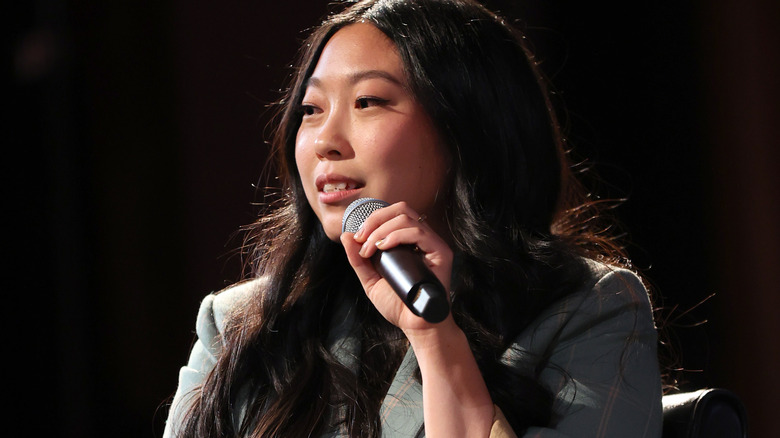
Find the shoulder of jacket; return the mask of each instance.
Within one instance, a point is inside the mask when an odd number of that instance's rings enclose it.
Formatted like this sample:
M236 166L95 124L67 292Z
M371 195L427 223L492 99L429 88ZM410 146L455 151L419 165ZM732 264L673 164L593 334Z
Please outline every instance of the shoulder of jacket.
M527 353L541 354L552 346L564 341L576 338L599 324L612 319L611 324L624 324L636 328L638 321L642 326L654 329L652 318L652 309L648 293L640 277L630 270L587 259L586 262L589 272L577 290L555 302L546 309L516 338L512 348L508 349L503 358L509 364L535 363L533 357Z
M628 269L609 265L595 261L589 260L588 263L591 270L593 281L593 285L588 288L590 293L599 301L608 300L618 303L624 303L629 302L637 304L650 304L648 292L644 284L638 274Z
M224 331L226 318L238 307L246 300L252 297L261 290L265 282L265 278L255 278L234 284L220 291L210 294L203 299L200 306L197 322L197 331L200 338L214 338Z

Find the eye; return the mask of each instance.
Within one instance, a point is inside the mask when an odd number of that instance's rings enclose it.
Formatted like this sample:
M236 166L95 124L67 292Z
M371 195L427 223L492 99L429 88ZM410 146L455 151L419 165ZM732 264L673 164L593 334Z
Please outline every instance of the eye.
M319 110L315 105L307 104L301 104L299 110L300 114L303 116L311 116L319 112Z
M355 102L355 107L359 109L365 109L370 107L382 105L388 102L388 100L373 96L362 96L357 98Z

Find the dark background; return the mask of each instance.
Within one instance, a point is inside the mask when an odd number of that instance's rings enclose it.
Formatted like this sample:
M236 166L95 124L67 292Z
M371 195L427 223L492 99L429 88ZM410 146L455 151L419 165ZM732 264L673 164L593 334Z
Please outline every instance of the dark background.
M4 84L7 91L2 168L6 295L11 300L6 310L5 376L10 393L12 427L22 436L95 437L159 437L167 406L193 339L195 314L201 297L240 278L240 226L252 222L260 196L253 186L261 177L269 129L266 106L277 99L304 30L318 23L328 9L326 2L238 1L156 1L41 0L4 5ZM589 158L604 181L598 188L608 196L629 198L616 212L628 230L629 248L636 263L655 284L659 314L674 346L671 363L689 370L679 375L684 390L713 385L732 389L747 402L754 436L771 435L773 396L780 392L777 308L780 261L778 179L778 29L772 25L780 15L773 0L616 2L496 1L486 3L526 29L544 68L566 104L570 139L578 154Z

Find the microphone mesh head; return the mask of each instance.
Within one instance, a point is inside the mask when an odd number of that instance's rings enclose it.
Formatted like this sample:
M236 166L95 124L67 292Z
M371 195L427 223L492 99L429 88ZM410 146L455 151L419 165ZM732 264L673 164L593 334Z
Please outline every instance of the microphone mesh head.
M373 198L361 198L352 202L346 209L342 221L342 232L350 232L355 233L372 212L389 205L387 202Z

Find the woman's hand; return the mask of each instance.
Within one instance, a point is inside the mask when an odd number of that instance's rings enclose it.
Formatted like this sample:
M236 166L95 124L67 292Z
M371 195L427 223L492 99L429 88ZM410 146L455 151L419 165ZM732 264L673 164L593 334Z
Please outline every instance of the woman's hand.
M368 297L380 313L389 321L405 331L425 330L434 326L412 313L395 293L390 285L375 269L370 258L378 250L387 250L403 244L415 246L421 253L426 265L449 291L452 268L453 253L447 244L427 223L419 219L420 215L402 201L373 212L366 220L356 234L344 233L341 238L350 263L357 274Z
M396 294L390 285L374 268L370 258L378 249L385 250L404 244L415 245L424 256L425 263L449 292L453 258L453 252L444 240L407 205L402 202L374 211L356 234L344 233L341 238L350 263L357 274L370 300L384 317L404 331L415 353L423 381L423 403L426 437L488 437L493 419L493 404L465 335L455 323L450 313L443 322L432 324L414 314Z

